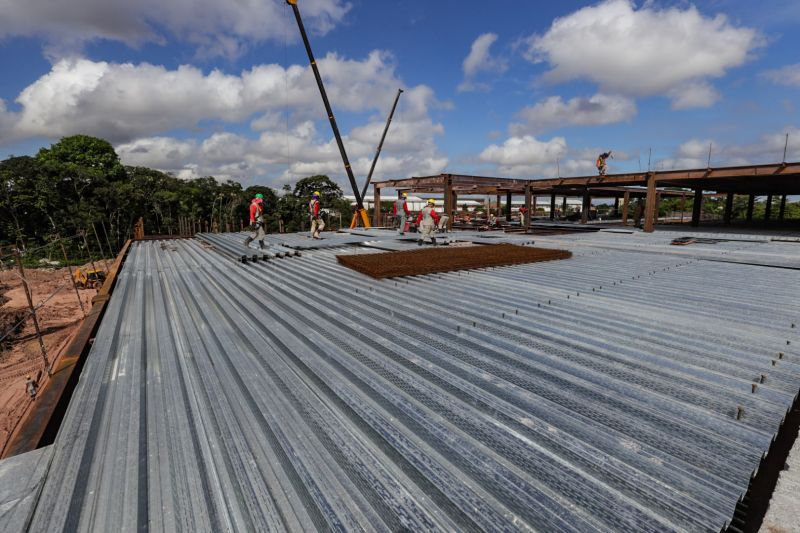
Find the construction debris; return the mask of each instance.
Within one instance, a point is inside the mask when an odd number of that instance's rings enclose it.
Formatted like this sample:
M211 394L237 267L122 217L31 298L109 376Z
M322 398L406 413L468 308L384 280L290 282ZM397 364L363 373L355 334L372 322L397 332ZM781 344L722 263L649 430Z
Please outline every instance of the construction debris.
M573 255L568 251L518 246L510 244L498 244L488 249L482 246L473 246L453 248L440 248L357 255L338 255L337 260L342 264L352 269L377 279L481 268L566 259Z

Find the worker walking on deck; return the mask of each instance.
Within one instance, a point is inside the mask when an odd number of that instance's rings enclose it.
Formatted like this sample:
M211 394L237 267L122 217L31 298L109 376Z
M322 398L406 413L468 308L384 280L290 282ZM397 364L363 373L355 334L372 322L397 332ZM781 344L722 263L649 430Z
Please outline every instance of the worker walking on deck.
M437 231L441 233L443 232L446 233L448 228L447 227L450 217L447 213L443 213L437 225ZM456 212L453 212L454 217Z
M29 374L26 378L26 390L29 395L31 399L35 399L38 392L38 384Z
M407 205L407 193L401 192L399 197L395 202L393 206L393 213L395 222L398 223L398 232L400 235L404 235L407 218L411 214Z
M310 228L312 239L321 239L320 232L324 230L325 224L321 216L320 207L320 191L315 191L312 195L312 197L308 205L308 211L311 224Z
M611 149L608 152L602 153L598 156L596 163L597 168L600 176L606 176L607 165L606 160L609 158L613 158Z
M261 250L265 248L264 240L266 236L264 215L265 211L263 194L257 193L251 202L250 209L250 225L253 229L253 233L245 239L245 246L249 248L252 241L258 239Z
M522 207L519 209L520 219L520 223L522 227L526 227L526 217L528 210L526 207Z
M426 206L421 210L417 217L416 221L420 234L418 245L422 245L426 238L430 238L433 245L436 246L436 239L434 235L434 231L438 223L440 218L435 210L435 199L429 199Z

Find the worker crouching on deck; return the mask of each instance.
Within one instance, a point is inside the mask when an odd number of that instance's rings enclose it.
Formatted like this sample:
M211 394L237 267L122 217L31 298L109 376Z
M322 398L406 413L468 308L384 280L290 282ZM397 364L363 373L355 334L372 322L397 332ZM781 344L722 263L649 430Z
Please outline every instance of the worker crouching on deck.
M315 239L321 239L320 232L324 230L325 224L321 216L320 209L320 195L319 191L315 191L312 195L312 197L308 205L308 209L311 225L310 229L312 238Z
M439 217L435 210L435 199L429 199L426 206L422 209L417 217L416 222L418 226L420 234L418 245L422 245L426 238L430 238L431 242L434 246L437 244L434 236L434 232L439 221Z
M251 202L250 209L250 222L251 228L254 228L253 233L245 239L245 246L249 248L250 244L253 240L258 239L261 250L265 248L264 240L266 236L264 227L265 225L264 215L265 209L264 205L263 194L259 193L258 192Z

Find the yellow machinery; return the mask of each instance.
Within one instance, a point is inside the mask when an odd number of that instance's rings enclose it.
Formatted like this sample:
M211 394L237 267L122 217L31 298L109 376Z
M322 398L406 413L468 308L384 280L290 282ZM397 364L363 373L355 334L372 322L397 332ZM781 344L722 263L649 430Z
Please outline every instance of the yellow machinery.
M76 286L80 289L85 289L92 288L99 289L103 284L106 278L105 272L98 270L88 270L84 271L77 267L73 274L73 279Z

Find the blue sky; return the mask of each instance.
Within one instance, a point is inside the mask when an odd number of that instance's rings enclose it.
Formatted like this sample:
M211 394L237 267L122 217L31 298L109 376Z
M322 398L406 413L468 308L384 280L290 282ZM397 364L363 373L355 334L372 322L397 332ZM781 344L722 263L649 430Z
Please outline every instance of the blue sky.
M591 174L596 154L613 148L612 172L645 169L651 152L651 169L705 167L710 144L712 166L780 161L786 133L790 133L788 159L800 160L800 35L800 2L790 0L690 2L609 0L603 2L479 1L428 1L302 0L298 1L358 178L364 178L397 87L405 88L375 179L451 172L531 178ZM0 4L0 156L31 154L65 135L83 133L110 139L125 163L155 167L183 177L210 175L278 187L312 173L327 173L345 184L341 165L290 9L280 0L221 2L214 0L127 1L119 0L29 0Z

